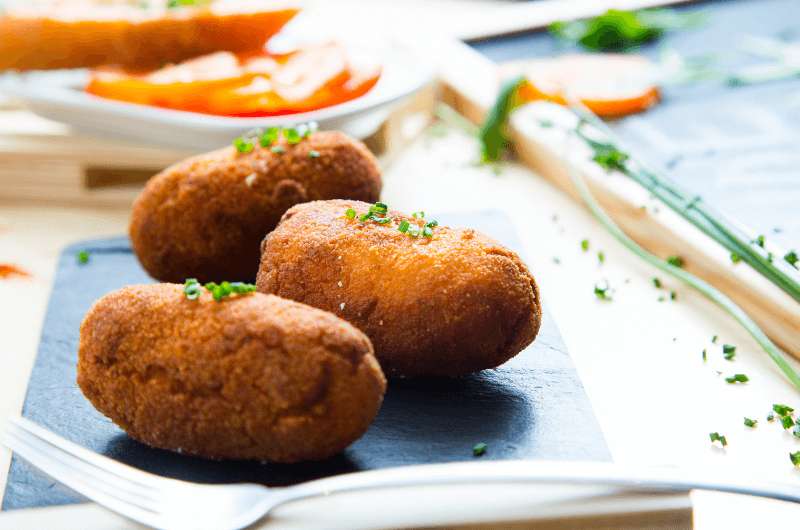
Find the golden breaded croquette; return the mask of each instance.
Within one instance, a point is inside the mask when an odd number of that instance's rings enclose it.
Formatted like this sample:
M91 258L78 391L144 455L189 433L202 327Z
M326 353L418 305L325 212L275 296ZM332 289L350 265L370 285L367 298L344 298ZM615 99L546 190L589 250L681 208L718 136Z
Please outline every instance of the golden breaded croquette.
M153 277L161 281L182 282L187 278L196 278L202 282L227 280L253 281L258 268L260 242L277 224L284 212L294 204L318 199L347 198L372 201L377 200L381 187L380 169L375 158L363 144L339 132L318 132L292 146L282 139L274 151L257 145L247 154L230 147L188 159L169 168L152 178L134 204L130 226L130 235L134 250L145 270Z
M196 300L189 300L179 284L157 284L126 287L103 297L95 303L81 324L77 382L89 401L135 439L151 446L212 459L252 459L284 463L323 459L340 452L365 432L381 406L386 382L366 335L332 314L291 301L258 293L234 296L217 301L205 290Z
M257 283L259 292L275 294L333 312L352 323L370 337L381 365L387 374L400 376L459 375L498 366L518 353L534 340L540 326L541 309L538 289L533 277L516 254L474 230L435 226L430 237L414 237L399 230L402 223L422 229L425 221L389 210L386 223L358 220L372 205L348 199L303 203L288 210L277 228L264 239ZM354 218L347 215L348 208L356 211Z

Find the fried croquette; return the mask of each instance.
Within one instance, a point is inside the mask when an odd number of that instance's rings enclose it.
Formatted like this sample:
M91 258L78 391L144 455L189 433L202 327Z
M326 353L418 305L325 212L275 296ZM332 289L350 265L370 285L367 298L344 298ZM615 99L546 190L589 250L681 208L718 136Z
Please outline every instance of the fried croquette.
M81 324L77 383L90 402L135 439L151 446L212 459L250 459L286 463L323 459L340 452L365 432L381 406L386 383L368 338L351 325L332 314L291 301L258 293L235 296L216 301L205 290L197 299L189 300L179 284L157 284L126 287L105 296L96 302Z
M401 376L456 376L498 366L517 354L533 341L539 329L541 318L540 298L535 280L517 255L475 230L434 226L424 230L429 221L390 210L378 220L360 220L369 212L370 204L349 200L329 200L297 205L286 212L277 228L264 239L257 283L259 292L275 294L333 312L352 323L370 337L382 367L387 374Z
M50 0L46 2L15 2L0 18L0 69L26 70L86 67L115 64L138 70L155 67L218 51L244 52L259 49L297 13L298 9L270 2L249 0L214 2L201 8L188 7L168 8L166 0L146 2L112 3L95 0Z
M345 198L372 201L377 200L381 189L380 169L375 158L363 144L339 132L318 132L296 144L288 144L284 138L271 149L259 147L257 141L251 152L242 152L230 147L188 159L169 168L152 178L134 204L130 227L130 236L134 250L145 270L160 281L177 282L193 276L202 282L227 280L252 281L256 275L259 259L259 246L265 235L275 227L285 211L294 204L318 199Z

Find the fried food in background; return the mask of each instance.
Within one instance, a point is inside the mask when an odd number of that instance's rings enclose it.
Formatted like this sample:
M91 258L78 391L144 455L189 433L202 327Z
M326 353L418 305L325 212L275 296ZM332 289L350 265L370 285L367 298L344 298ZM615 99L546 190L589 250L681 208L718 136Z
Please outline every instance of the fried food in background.
M182 282L187 278L196 278L203 282L225 280L252 281L258 269L260 244L265 235L275 227L285 211L295 204L318 199L345 198L376 201L381 189L380 169L375 158L362 143L338 132L316 132L296 144L290 144L283 138L272 147L261 147L256 139L250 152L238 152L236 148L230 147L188 159L169 168L152 178L134 204L130 227L130 235L135 253L146 271L153 277L163 281Z
M364 433L380 408L386 383L367 337L348 323L326 312L273 296L254 293L214 301L208 291L190 301L179 284L130 286L107 295L95 303L81 324L77 382L89 401L135 439L152 446L213 459L253 459L284 463L323 459L338 453Z
M534 279L516 254L474 230L436 226L429 237L413 237L409 234L427 222L392 210L384 217L389 222L360 221L358 217L369 211L370 204L348 200L331 200L300 204L287 211L277 228L264 239L257 283L259 292L275 294L330 311L352 323L370 337L382 367L387 374L402 376L455 376L498 366L524 349L536 337L541 319L539 293ZM354 219L347 215L348 208L356 211ZM401 224L407 228L406 234L400 231Z
M381 73L380 64L334 41L322 44L308 45L288 53L275 54L264 51L237 55L229 52L218 52L145 73L130 73L111 67L94 71L86 88L87 92L98 96L127 102L216 115L249 117L281 115L311 111L349 101L366 93L377 83Z
M151 68L220 50L235 51L258 50L299 11L288 2L264 0L232 0L173 2L167 0L102 2L97 0L50 0L46 1L18 1L11 4L0 18L0 70L7 69L23 70L69 68L116 64L135 69Z

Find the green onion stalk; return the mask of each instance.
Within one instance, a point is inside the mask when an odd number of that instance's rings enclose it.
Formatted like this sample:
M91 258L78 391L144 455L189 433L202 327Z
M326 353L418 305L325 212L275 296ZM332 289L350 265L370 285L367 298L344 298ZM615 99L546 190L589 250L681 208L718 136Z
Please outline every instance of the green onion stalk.
M607 169L618 170L648 190L656 197L730 252L732 261L744 261L800 303L800 272L785 258L775 257L763 247L763 243L757 244L720 213L714 210L699 197L683 189L666 177L650 169L640 160L621 150L622 143L606 124L579 102L571 101L570 106L580 120L577 133L595 153L594 160ZM506 132L506 123L511 112L522 103L517 95L518 89L525 81L523 75L510 80L504 84L478 135L482 145L482 157L484 161L498 160L511 143ZM590 125L606 135L606 141L599 141L588 136L581 130L584 124Z
M748 315L731 299L708 283L681 268L671 264L645 250L629 237L625 233L602 208L592 195L584 179L567 158L570 177L575 187L593 215L606 229L614 238L636 255L653 266L691 286L731 315L756 341L767 353L783 374L800 391L800 376L777 347ZM574 137L583 139L577 131L573 131Z
M735 226L720 213L714 210L698 196L688 192L666 177L647 168L642 161L634 158L630 151L620 151L621 142L606 124L578 102L571 102L570 107L578 116L580 120L576 133L583 140L596 152L622 154L623 160L612 167L641 185L672 209L729 251L734 260L741 259L800 303L800 273L792 266L780 259L776 259L765 249ZM595 140L583 133L582 124L589 124L605 134L611 142Z

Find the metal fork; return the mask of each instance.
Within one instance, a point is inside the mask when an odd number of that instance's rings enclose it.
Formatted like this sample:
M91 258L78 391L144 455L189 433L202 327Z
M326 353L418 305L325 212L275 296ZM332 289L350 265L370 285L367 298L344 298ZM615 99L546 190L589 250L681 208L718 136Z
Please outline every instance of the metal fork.
M159 477L122 464L81 447L23 418L17 417L9 420L3 441L12 450L38 468L75 491L117 513L148 526L166 529L203 528L229 530L244 528L265 517L277 506L305 498L373 489L439 485L505 483L550 484L621 487L632 491L687 492L694 488L760 496L800 503L800 487L786 484L760 482L749 477L711 476L680 469L632 469L608 463L581 462L501 461L421 465L346 474L289 487L271 488L255 484L206 485Z

